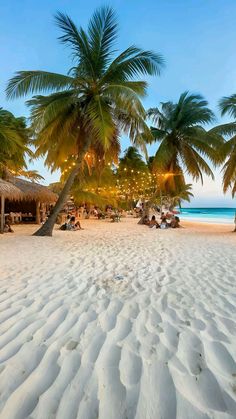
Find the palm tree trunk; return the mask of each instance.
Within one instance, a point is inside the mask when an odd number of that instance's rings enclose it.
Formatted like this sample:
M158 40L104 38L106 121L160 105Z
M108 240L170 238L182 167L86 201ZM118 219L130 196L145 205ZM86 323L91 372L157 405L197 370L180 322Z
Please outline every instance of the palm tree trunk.
M33 235L36 236L52 236L53 229L58 215L60 211L61 211L65 204L69 193L74 182L76 176L79 172L81 170L84 157L89 147L89 143L87 141L86 145L80 152L79 158L77 160L77 164L70 174L60 194L55 206L54 207L52 212L47 220Z
M5 205L5 199L3 195L1 195L1 218L0 229L0 233L3 234L4 232L5 216L5 209L4 211Z

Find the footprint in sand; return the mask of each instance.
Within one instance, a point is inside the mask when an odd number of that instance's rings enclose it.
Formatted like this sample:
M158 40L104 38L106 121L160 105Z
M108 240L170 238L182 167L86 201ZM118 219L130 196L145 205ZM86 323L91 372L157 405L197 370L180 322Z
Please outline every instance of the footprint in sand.
M69 350L75 350L77 348L78 344L78 342L76 341L71 340L66 346L66 349Z

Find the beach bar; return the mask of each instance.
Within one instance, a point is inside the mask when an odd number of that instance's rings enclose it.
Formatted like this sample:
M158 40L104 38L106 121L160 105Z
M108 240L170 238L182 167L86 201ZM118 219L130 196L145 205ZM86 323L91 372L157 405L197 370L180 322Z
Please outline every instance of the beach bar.
M5 216L11 214L18 214L18 221L30 221L39 224L45 216L47 206L54 204L57 199L57 195L48 189L47 187L34 182L30 182L19 178L12 178L9 182L0 179L1 210L1 232L4 228Z

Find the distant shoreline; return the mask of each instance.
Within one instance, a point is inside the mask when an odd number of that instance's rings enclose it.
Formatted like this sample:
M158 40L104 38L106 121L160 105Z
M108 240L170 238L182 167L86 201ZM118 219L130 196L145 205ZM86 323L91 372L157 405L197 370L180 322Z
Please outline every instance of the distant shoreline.
M221 207L194 207L190 208L183 208L179 209L180 215L181 220L196 222L215 224L234 224L234 221L236 210L235 208Z

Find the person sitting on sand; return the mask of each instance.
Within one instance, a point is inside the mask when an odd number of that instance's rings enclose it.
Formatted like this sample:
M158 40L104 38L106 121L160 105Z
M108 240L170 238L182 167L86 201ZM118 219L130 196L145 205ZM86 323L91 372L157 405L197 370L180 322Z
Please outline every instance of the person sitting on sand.
M157 227L155 228L159 228L160 227L157 221L156 220L155 216L154 214L148 224L150 228Z
M172 228L179 228L180 226L180 220L178 216L174 216L171 221L170 226Z
M142 221L143 224L145 225L149 225L150 222L148 217L149 216L145 215Z
M13 233L14 231L11 227L11 222L12 224L11 217L9 216L7 216L5 220L4 231L5 232L9 232Z
M175 222L175 217L173 213L172 215L169 222L168 223L168 227L170 227L174 226Z
M167 222L167 218L164 212L163 213L162 211L161 216L160 218L162 223L166 223Z
M79 221L76 222L75 220L75 216L69 217L71 216L67 216L67 220L66 221L60 228L60 230L66 231L64 230L71 230L75 231L76 230L81 230L83 229Z
M76 216L72 216L70 219L69 224L68 222L67 229L70 230L82 230L82 229L81 225L79 221L76 222L75 217Z

